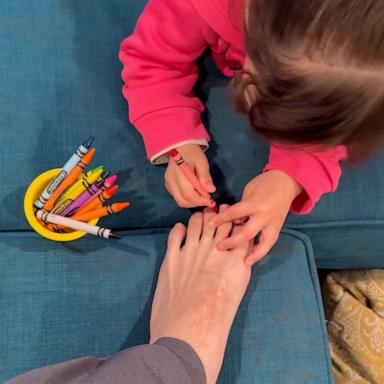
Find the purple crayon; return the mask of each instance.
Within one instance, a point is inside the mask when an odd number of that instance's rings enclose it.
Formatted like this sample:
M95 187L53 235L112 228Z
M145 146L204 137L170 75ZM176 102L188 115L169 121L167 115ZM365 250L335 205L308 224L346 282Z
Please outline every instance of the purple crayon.
M117 180L117 176L113 175L104 180L98 182L93 184L85 191L65 209L60 215L65 217L71 216L77 212L82 206L92 200L108 188L112 187Z

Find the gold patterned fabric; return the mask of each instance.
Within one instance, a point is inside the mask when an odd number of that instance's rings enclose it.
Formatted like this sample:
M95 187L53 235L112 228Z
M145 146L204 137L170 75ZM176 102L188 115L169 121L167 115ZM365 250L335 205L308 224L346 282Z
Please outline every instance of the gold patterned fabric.
M335 380L337 384L384 384L384 270L353 270L336 272L328 275L323 286L323 296L326 318L328 322L328 332Z

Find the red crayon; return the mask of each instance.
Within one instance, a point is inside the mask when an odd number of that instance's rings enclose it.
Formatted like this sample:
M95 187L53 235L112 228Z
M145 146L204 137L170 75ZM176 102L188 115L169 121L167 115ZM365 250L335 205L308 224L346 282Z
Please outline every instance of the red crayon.
M201 184L199 180L191 168L181 155L176 149L172 149L169 153L175 163L179 166L181 170L192 185L195 189L201 196L206 197L210 199L210 203L208 207L217 213L217 205L215 202Z
M88 202L82 207L80 209L77 213L83 213L91 211L100 208L102 204L108 200L115 194L119 187L115 185L109 188L108 188L99 195L94 199Z

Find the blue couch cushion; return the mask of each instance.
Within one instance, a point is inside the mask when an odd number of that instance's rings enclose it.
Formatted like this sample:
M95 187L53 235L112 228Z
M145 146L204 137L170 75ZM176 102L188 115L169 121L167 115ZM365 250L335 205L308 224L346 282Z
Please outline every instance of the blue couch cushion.
M122 241L115 242L87 237L75 243L56 246L32 233L0 234L0 306L1 310L0 345L0 382L24 371L84 355L106 356L126 347L147 342L150 308L158 271L163 257L166 241L166 231L140 231L128 234ZM220 383L306 384L331 383L330 363L321 300L313 257L308 241L298 233L286 232L272 254L254 268L251 284L239 311L231 333Z
M118 60L118 49L123 38L132 32L137 18L145 4L146 0L81 0L44 1L13 0L0 2L0 138L2 149L0 153L0 178L6 182L0 183L0 231L29 230L22 209L23 195L30 181L41 172L62 165L77 145L92 133L96 138L97 154L93 164L103 164L120 175L121 192L120 197L131 201L132 207L123 214L107 220L107 225L126 229L156 227L168 227L179 220L186 220L190 212L177 208L163 187L164 168L151 166L146 160L141 138L128 123L126 103L121 95L120 64ZM340 262L337 267L344 268L353 265L359 267L384 266L376 250L384 248L384 237L375 235L384 229L384 207L383 158L379 156L361 167L345 172L338 193L325 197L312 214L305 217L292 217L287 221L289 226L305 231L312 237L316 256L324 266L333 265L336 256ZM207 70L203 69L201 96L208 105L204 119L214 139L208 154L220 200L231 201L239 199L245 183L261 171L267 159L267 147L256 140L250 132L246 119L236 114L231 106L228 88L228 80L221 76L208 59ZM363 237L359 231L363 223L365 230ZM374 244L373 249L365 247L367 243ZM348 226L348 239L343 237ZM324 241L329 241L328 246L324 247ZM345 253L353 246L352 252Z

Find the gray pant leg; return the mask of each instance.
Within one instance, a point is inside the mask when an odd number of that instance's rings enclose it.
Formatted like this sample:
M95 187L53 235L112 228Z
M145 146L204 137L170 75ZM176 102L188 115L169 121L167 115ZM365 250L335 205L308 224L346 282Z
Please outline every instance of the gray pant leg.
M206 379L204 369L198 356L188 344L180 340L169 338L163 338L151 345L145 345L129 348L105 359L90 357L85 357L46 367L33 370L11 380L6 384L182 384L206 384Z

